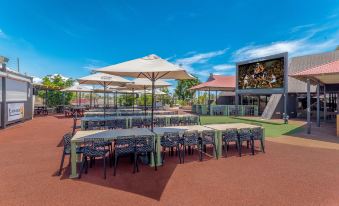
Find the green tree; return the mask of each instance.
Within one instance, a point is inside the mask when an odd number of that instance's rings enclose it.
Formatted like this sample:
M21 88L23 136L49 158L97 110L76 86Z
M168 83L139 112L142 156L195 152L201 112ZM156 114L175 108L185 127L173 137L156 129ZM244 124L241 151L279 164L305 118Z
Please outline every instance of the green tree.
M175 95L177 96L178 100L182 100L179 102L186 103L187 103L191 101L193 97L194 93L194 91L188 90L192 87L196 85L200 84L200 82L198 78L194 79L188 80L178 80L177 82L177 86L175 90Z
M44 77L42 83L47 88L47 105L48 107L52 107L58 105L62 105L63 103L63 92L59 91L61 89L72 86L74 82L72 79L69 79L65 80L59 75L57 75L53 77L47 76ZM74 93L70 92L66 92L65 95L65 104L69 104L70 102L74 97ZM46 91L42 90L40 90L38 94L40 98L46 98Z

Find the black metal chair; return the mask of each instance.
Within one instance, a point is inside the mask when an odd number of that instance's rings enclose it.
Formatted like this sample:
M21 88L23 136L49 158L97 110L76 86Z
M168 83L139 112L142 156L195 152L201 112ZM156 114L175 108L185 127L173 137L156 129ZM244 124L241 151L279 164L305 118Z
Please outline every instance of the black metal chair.
M77 130L77 129L81 129L81 126L79 125L77 125L77 119L78 121L77 114L74 114L73 117L73 123L72 136L74 136Z
M71 156L71 142L72 134L70 133L68 133L63 136L63 151L60 166L58 173L58 176L60 176L62 171L65 156L67 155ZM76 152L76 154L80 154L82 153L82 149L81 147L77 147ZM71 158L69 158L69 163L71 160Z
M100 130L102 128L101 125L100 121L86 121L86 124L85 129L88 130Z
M227 157L227 153L229 148L229 143L231 142L235 142L237 150L239 150L239 143L238 132L236 128L231 128L224 131L222 131L222 138L224 145L225 156Z
M139 156L148 156L149 154L149 159L153 158L154 162L155 172L157 169L157 162L156 145L156 141L153 135L144 135L142 136L137 136L135 139L135 150L134 163L136 166L137 172L139 172L138 160Z
M179 157L179 161L181 164L181 158L180 143L180 139L179 132L165 132L161 138L160 143L160 144L162 148L162 156L161 154L162 160L162 164L163 164L165 156L166 149L169 149L169 153L172 154L173 154L173 148L176 148L176 153Z
M166 118L161 117L157 117L159 118L156 118L156 121L155 126L158 127L162 127L166 126Z
M118 159L121 156L131 155L135 155L135 136L126 136L124 137L120 137L114 141L114 170L113 174L115 177L116 173L116 170ZM134 160L133 173L135 173L136 165Z
M143 119L139 118L132 118L132 127L135 127L139 128L143 127Z
M115 127L113 128L118 129L127 129L126 124L127 119L125 118L121 119L116 119L115 122Z
M243 141L246 141L247 143L247 148L249 144L251 144L252 150L252 154L254 154L254 147L251 131L249 128L242 128L237 130L238 134L239 142L239 156L243 155L242 154L242 145Z
M256 127L258 128L253 128L252 127L251 132L253 147L253 151L254 149L254 142L255 140L259 140L261 144L261 150L264 154L265 153L264 138L264 132L262 127Z
M182 141L180 141L183 148L182 151L182 163L184 163L185 157L185 152L188 151L188 154L193 154L193 147L197 146L200 151L200 148L199 135L198 131L194 130L190 131L185 131L181 140ZM186 148L187 147L189 148Z
M106 157L108 153L109 155L109 149L106 148L107 141L103 138L86 138L84 139L84 143L83 152L82 150L83 156L79 175L79 179L80 179L83 171L85 168L85 173L87 173L88 169L88 159L91 160L98 158L102 158L103 162L104 170L104 179L106 179Z
M219 156L217 149L215 141L215 136L216 134L214 130L206 130L202 132L201 138L200 157L200 161L201 161L203 157L202 153L203 154L202 150L204 150L205 154L207 152L206 150L206 146L208 145L212 145L213 147L213 149L216 155L216 159L218 159L218 154Z
M170 120L170 124L173 126L179 126L180 125L180 121L179 117L171 117Z

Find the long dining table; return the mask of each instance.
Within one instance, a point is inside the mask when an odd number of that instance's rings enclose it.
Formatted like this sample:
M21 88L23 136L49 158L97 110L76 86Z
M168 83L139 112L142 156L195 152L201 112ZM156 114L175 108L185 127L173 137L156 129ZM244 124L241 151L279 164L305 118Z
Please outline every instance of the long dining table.
M151 115L151 111L130 111L109 111L105 113L102 111L87 111L89 112L84 112L84 116L87 117L100 116L98 117L109 116L145 116L145 112L147 116ZM175 111L171 111L157 110L159 111L154 111L154 115L174 115L178 113Z
M125 129L103 130L95 130L77 131L71 140L71 173L70 178L78 178L77 164L81 159L79 154L76 153L76 148L80 146L84 141L85 138L103 138L108 141L112 141L120 137L132 136L153 135L155 141L156 147L156 151L157 165L160 166L161 164L161 138L165 132L178 132L181 137L185 131L198 131L198 133L202 133L204 131L210 131L212 130L216 131L215 135L215 139L216 143L218 156L221 156L222 152L222 137L221 135L222 131L232 128L240 129L243 128L254 128L262 126L240 123L232 123L228 124L218 124L200 125L178 126L156 127L154 128L153 132L147 128L133 128ZM150 160L150 167L155 165L153 158L152 157Z
M151 116L104 116L106 117L100 116L94 116L92 117L84 117L80 119L81 121L81 129L84 130L86 129L86 124L87 126L88 122L103 122L111 120L122 120L126 119L126 123L125 128L132 128L132 121L133 119L146 120L146 119L149 120L151 119ZM197 122L195 123L198 124L199 124L199 117L196 115L187 114L184 114L180 115L154 115L154 119L161 118L165 119L165 126L169 126L171 123L171 118L191 118L195 117Z

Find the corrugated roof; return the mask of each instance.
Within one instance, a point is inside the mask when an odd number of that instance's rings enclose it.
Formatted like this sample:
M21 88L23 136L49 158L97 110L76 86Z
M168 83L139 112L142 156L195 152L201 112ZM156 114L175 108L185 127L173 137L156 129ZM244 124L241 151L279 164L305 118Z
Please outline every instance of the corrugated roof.
M197 90L204 91L208 90L219 91L233 91L235 90L236 82L236 78L235 76L231 76L215 75L212 74L209 78L207 82L202 83L191 88L189 89L193 90Z
M312 79L316 81L320 81L321 83L328 84L339 84L339 60L331 62L318 66L290 75L290 76L303 80L308 78Z
M303 56L291 58L291 60L289 66L289 70L288 74L291 75L295 74L295 73L299 72L322 65L339 60L339 51L331 51L333 52L328 52L317 54ZM288 77L288 92L291 93L306 93L306 83L291 76L292 77ZM315 92L316 91L316 87L315 86L311 86L311 92Z

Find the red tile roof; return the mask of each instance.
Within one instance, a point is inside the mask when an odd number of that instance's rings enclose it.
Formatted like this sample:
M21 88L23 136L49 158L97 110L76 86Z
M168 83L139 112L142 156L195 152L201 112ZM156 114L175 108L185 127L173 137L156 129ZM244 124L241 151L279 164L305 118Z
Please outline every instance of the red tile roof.
M189 89L194 90L209 90L228 91L233 91L235 90L236 82L236 77L234 76L213 75L208 79L208 81L195 86Z
M295 73L289 76L306 76L319 75L324 74L339 73L339 60L337 60L329 63L314 67L300 72Z

